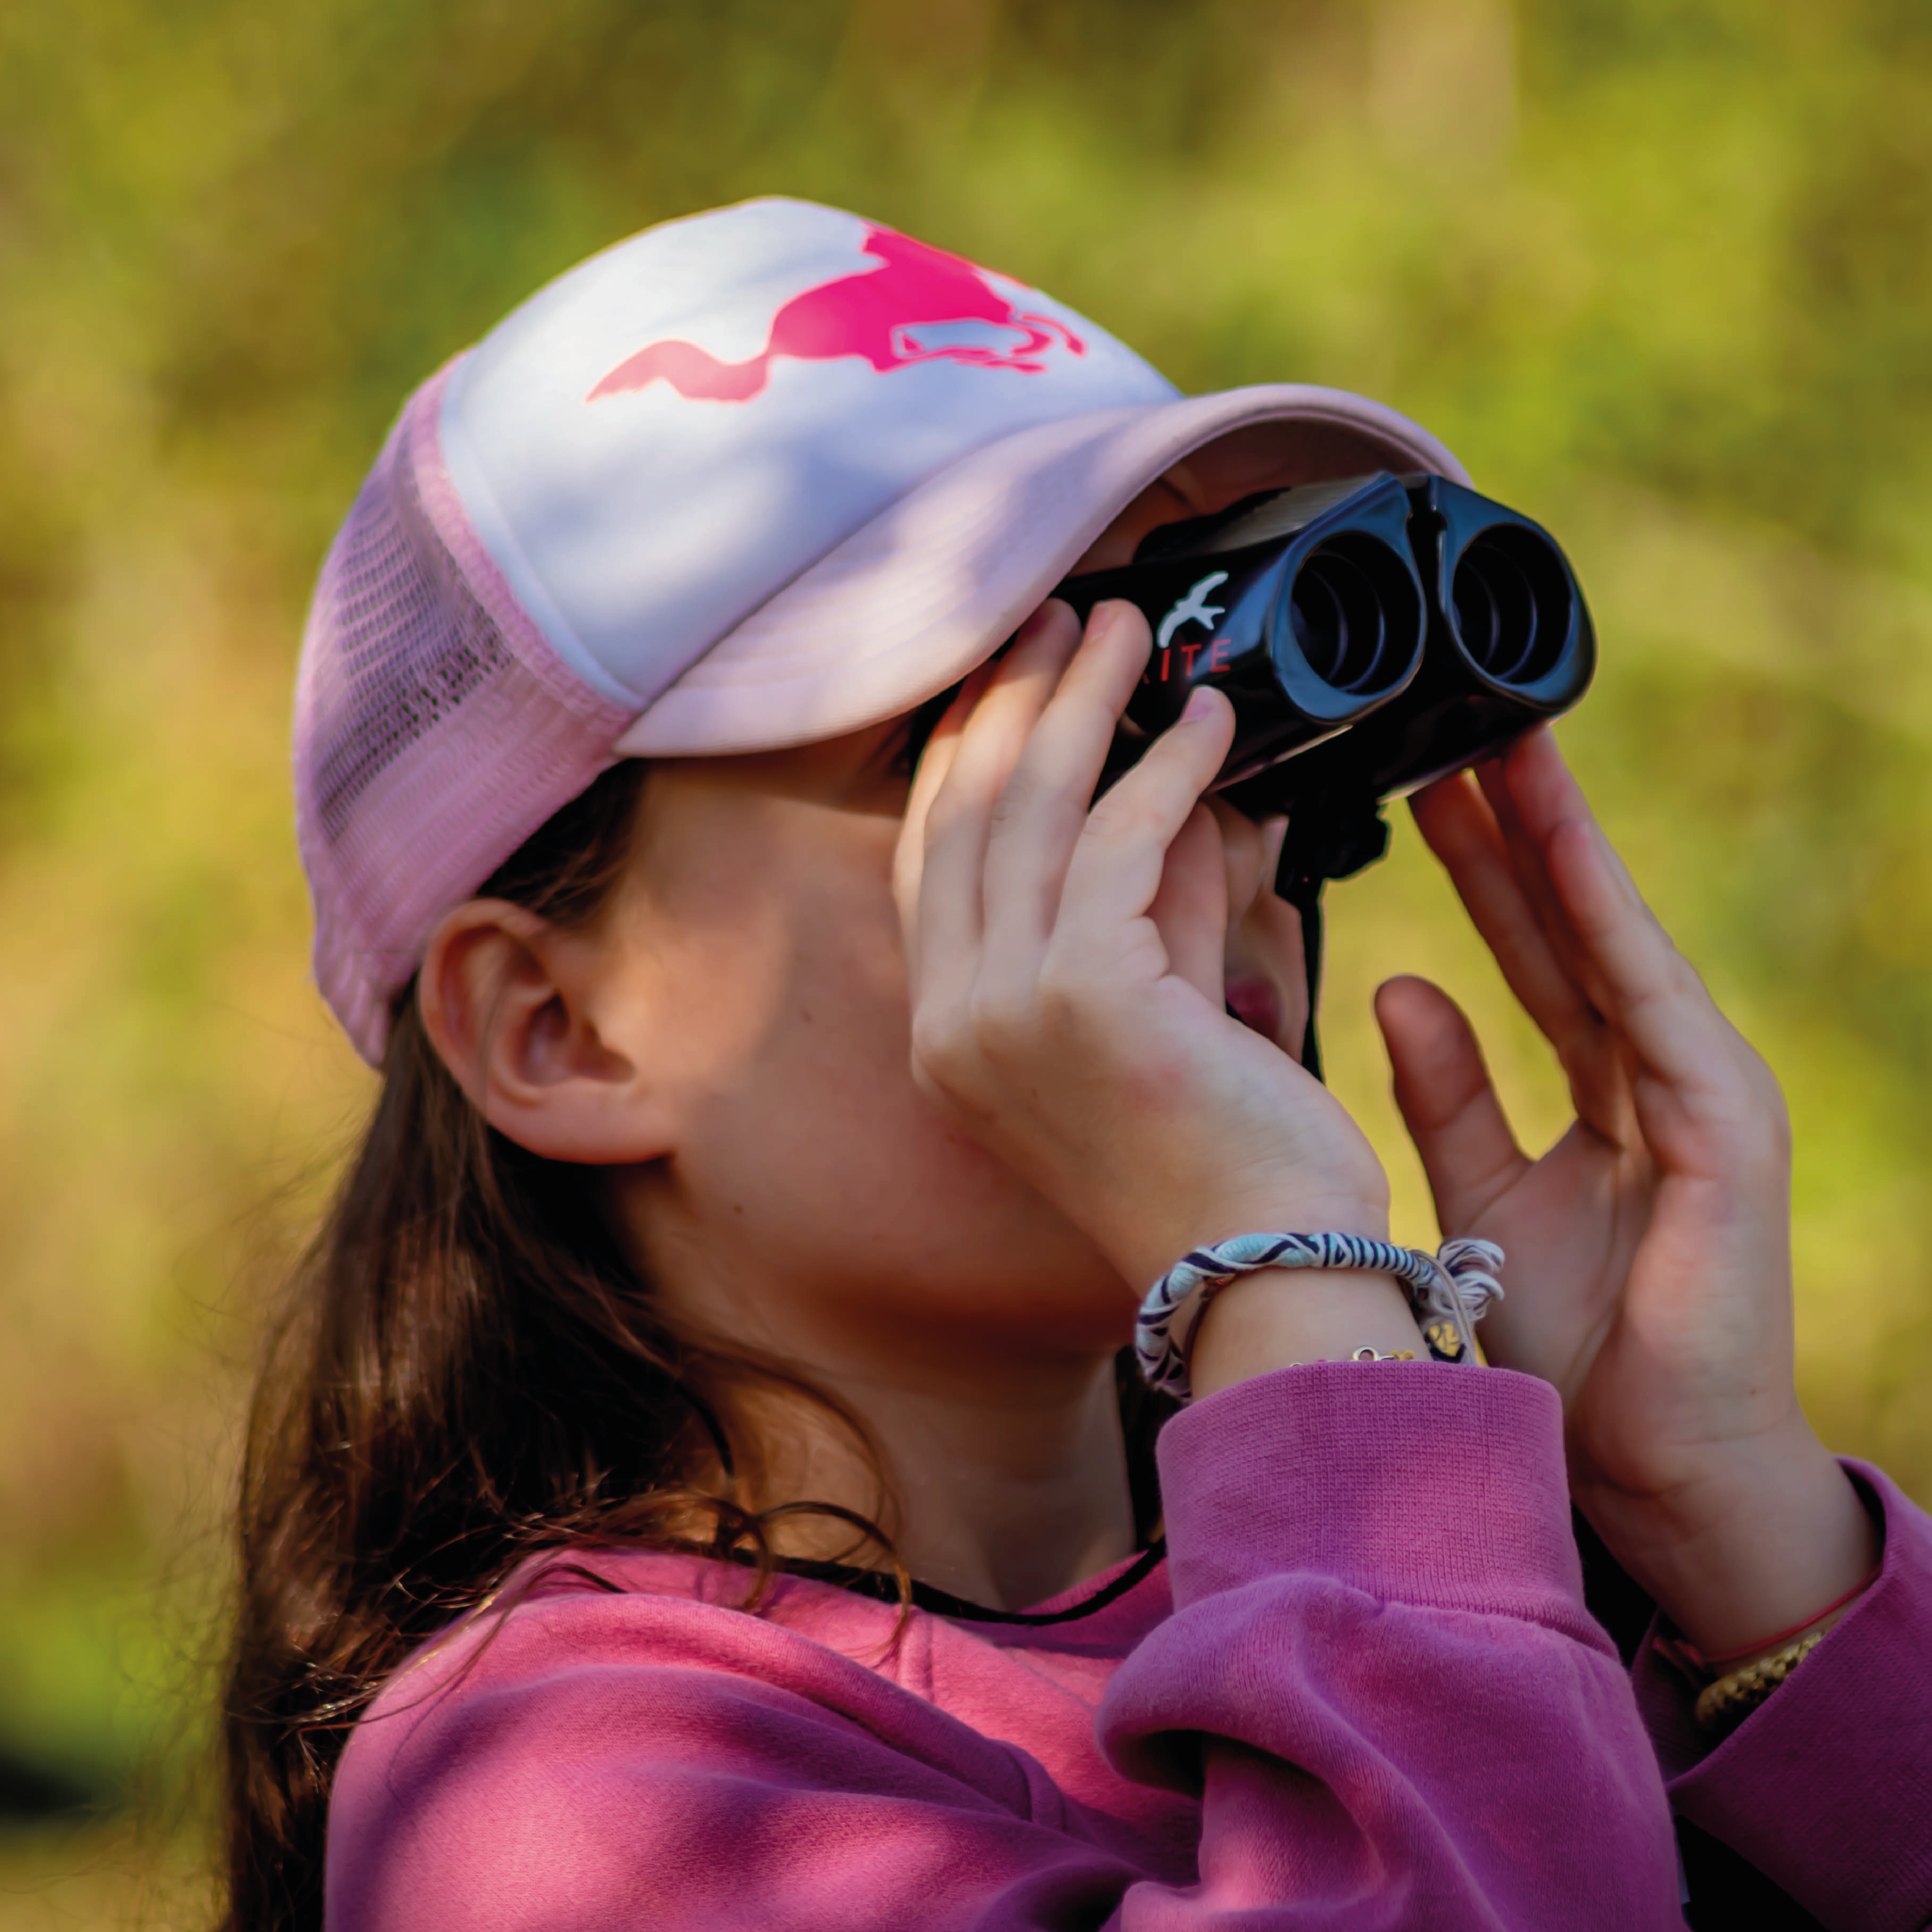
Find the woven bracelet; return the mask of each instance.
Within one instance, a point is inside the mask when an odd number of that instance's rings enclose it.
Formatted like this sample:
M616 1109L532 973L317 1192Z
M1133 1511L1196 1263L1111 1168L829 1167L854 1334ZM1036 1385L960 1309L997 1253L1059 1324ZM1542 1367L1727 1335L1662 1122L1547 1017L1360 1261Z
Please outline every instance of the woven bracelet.
M1154 1286L1143 1301L1136 1324L1136 1352L1141 1372L1150 1385L1185 1402L1192 1394L1188 1364L1193 1334L1210 1300L1222 1287L1244 1275L1270 1268L1356 1269L1390 1274L1402 1285L1432 1356L1447 1361L1473 1359L1474 1325L1503 1293L1496 1274L1504 1261L1502 1249L1486 1240L1461 1238L1445 1242L1437 1253L1344 1234L1258 1233L1238 1236L1187 1253Z
M1728 1731L1766 1700L1820 1642L1826 1632L1813 1631L1754 1664L1730 1673L1706 1686L1696 1700L1694 1714L1698 1724L1708 1731Z

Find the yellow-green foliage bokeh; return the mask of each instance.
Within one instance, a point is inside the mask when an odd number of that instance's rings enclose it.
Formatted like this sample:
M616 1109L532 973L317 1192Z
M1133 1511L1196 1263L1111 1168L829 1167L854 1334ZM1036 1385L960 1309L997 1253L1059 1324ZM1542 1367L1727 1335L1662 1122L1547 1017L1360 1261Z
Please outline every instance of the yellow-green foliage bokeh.
M1600 682L1564 740L1666 922L1783 1077L1796 1117L1801 1382L1820 1430L1932 1497L1932 14L1909 0L557 0L13 1L0 12L0 1745L114 1801L194 1762L200 1612L222 1562L218 1519L256 1325L368 1092L306 983L306 909L289 828L284 722L303 601L323 548L403 394L544 280L600 245L662 218L754 192L784 190L854 207L1053 290L1196 388L1288 378L1364 389L1430 424L1490 489L1552 525L1579 563L1603 640ZM1426 1202L1384 1093L1366 996L1390 970L1437 975L1474 1011L1527 1139L1558 1130L1562 1094L1406 825L1386 866L1334 893L1328 1024L1335 1078L1390 1161L1404 1234L1429 1232ZM0 1857L0 1916L56 1908L53 1892L5 1902L8 1872L54 1869L17 1838ZM63 1899L85 1916L118 1895L98 1871Z

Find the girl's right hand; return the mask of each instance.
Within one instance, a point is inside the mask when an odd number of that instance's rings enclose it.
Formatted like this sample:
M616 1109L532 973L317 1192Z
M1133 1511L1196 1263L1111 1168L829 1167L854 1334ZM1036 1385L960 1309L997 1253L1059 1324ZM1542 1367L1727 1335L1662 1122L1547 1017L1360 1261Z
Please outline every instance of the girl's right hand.
M986 1144L1081 1228L1131 1284L1150 1283L1191 1246L1253 1230L1330 1230L1385 1237L1388 1191L1377 1156L1340 1105L1289 1055L1227 1013L1222 988L1228 904L1221 832L1202 798L1232 741L1232 709L1218 692L1197 691L1184 716L1097 804L1092 802L1109 742L1151 648L1146 620L1126 603L1101 604L1082 634L1069 606L1050 601L1028 621L1004 658L971 679L931 740L914 783L895 869L910 974L914 1076Z

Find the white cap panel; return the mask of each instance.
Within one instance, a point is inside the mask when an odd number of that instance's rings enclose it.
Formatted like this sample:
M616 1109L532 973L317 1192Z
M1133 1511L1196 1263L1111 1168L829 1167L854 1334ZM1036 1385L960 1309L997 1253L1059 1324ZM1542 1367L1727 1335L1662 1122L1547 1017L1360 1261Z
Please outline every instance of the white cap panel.
M644 708L720 636L909 489L980 446L1036 424L1120 406L1166 402L1178 392L1147 363L1075 311L1023 285L836 210L777 200L750 202L647 231L584 262L527 302L465 358L445 392L441 428L446 458L471 520L494 561L561 656L604 694Z

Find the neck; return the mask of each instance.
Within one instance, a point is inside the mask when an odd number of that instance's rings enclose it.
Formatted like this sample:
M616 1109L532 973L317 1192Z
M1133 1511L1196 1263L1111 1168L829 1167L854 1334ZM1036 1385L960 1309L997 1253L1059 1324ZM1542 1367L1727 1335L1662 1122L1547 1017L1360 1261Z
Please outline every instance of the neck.
M1017 1610L1040 1603L1132 1553L1134 1527L1111 1358L1084 1364L1052 1398L949 1400L933 1393L850 1382L835 1390L871 1430L884 1453L900 1508L899 1553L915 1577L985 1606Z
M1111 1356L1046 1364L987 1364L983 1375L920 1376L822 1363L798 1363L802 1378L837 1399L864 1427L883 1466L877 1469L849 1431L797 1397L758 1395L737 1403L734 1422L763 1446L764 1502L825 1502L880 1522L914 1578L986 1607L1017 1610L1042 1601L1132 1554L1136 1542ZM845 1524L803 1514L783 1522L781 1553L824 1558L851 1544Z

